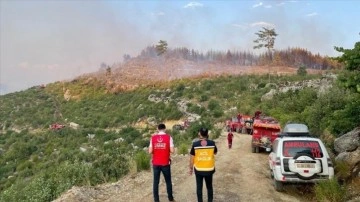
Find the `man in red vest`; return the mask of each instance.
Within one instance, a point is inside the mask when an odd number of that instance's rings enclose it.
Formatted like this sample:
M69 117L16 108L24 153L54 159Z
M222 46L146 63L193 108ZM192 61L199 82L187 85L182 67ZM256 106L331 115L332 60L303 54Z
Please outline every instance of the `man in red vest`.
M174 201L172 190L171 172L170 163L170 153L174 153L174 147L173 140L171 136L165 132L166 128L165 124L158 124L158 132L152 135L150 142L149 149L149 153L152 154L153 178L153 194L155 202L159 202L159 188L158 190L160 178L162 172L166 182L167 192L169 201Z

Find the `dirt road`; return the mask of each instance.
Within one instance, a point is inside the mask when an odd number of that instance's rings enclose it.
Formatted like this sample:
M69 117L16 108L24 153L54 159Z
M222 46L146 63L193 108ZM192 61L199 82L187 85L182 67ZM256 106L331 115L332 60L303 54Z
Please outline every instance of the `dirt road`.
M256 201L267 202L306 201L298 196L293 196L286 193L288 192L280 193L275 191L272 185L272 181L269 176L269 172L267 162L268 153L259 153L261 154L251 153L250 145L251 136L244 134L235 134L232 149L227 148L226 132L224 132L216 141L218 149L218 153L216 157L216 171L213 182L214 186L214 202L247 202ZM123 179L115 183L100 186L93 188L74 188L55 201L65 201L76 201L117 202L121 201L132 202L152 202L152 174L150 170L136 174L127 176ZM173 187L175 200L178 202L192 202L196 201L196 194L195 175L189 176L188 171L189 155L184 156L177 156L173 157L172 172ZM159 188L161 201L167 201L166 187L162 176ZM204 199L206 202L206 189L204 184Z

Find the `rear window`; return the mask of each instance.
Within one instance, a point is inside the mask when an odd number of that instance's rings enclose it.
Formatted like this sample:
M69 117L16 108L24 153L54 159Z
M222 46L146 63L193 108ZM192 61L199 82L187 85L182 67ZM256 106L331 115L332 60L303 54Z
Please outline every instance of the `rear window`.
M283 144L283 156L286 157L293 157L299 153L305 153L310 155L314 157L315 158L321 158L323 157L323 153L319 144L317 141L309 141L297 140L294 140L290 141L284 141Z

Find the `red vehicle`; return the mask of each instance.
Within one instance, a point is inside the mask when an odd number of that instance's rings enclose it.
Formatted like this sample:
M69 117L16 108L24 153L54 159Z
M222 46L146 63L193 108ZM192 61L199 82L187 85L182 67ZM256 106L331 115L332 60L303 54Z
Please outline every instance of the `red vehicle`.
M56 123L51 124L49 127L49 128L53 130L59 130L65 127L65 125L60 124Z
M231 120L227 120L226 123L226 127L228 131L235 132L241 132L243 125L240 120L240 123L237 118L232 118Z
M186 119L183 123L173 125L173 130L185 130L190 126L190 122Z
M278 136L281 130L281 127L279 123L274 118L270 117L261 117L259 116L255 118L254 119L252 137L252 152L254 153L258 153L262 150L260 149L264 149L268 152L270 152L272 148L272 144L273 142Z
M245 133L250 134L252 130L252 117L248 115L244 115L238 114L237 116L232 118L231 120L227 120L226 123L227 130L232 132Z

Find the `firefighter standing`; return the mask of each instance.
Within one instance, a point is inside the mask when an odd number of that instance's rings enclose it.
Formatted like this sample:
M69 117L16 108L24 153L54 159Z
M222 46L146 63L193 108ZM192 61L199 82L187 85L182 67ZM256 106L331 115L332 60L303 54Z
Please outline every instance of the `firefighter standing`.
M228 137L227 135L228 144L228 148L231 149L232 148L232 144L233 138L234 137L233 133L229 130Z

